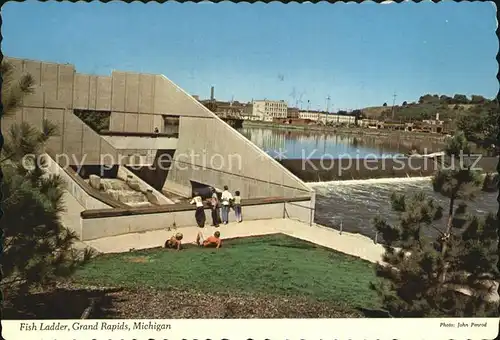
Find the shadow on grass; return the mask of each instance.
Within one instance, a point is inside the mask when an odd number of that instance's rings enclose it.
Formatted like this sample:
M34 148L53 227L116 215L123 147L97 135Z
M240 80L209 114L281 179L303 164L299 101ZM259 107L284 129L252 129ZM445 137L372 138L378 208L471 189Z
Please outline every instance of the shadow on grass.
M120 302L109 294L121 291L121 289L75 289L57 288L49 291L39 292L15 297L4 302L3 317L6 319L80 319L84 311L93 302L94 308L87 318L91 319L112 318L117 315L113 305Z
M361 307L357 307L355 308L365 316L363 317L370 318L392 318L392 317L389 312L381 309L370 309Z
M308 244L304 242L305 243L299 244L301 243L269 243L269 246L279 247L286 248L302 249L307 250L317 249L318 248L317 246Z

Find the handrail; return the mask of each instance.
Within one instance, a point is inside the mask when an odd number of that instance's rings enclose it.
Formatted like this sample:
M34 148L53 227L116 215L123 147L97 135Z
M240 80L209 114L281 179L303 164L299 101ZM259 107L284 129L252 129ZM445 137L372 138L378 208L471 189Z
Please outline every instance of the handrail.
M284 219L286 214L286 217L290 218L290 217L286 208L286 204L294 205L299 207L309 209L310 213L309 221L309 225L312 226L314 217L314 213L316 209L311 207L298 204L294 203L289 200L283 202L284 206L284 210L283 217Z
M116 131L102 130L98 133L103 136L114 136L135 137L147 137L156 138L161 137L166 138L164 137L171 138L179 138L179 133L168 133L140 132L128 132Z
M284 202L284 203L292 205L298 206L302 208L305 208L311 210L317 210L314 208L310 208L312 207L305 206L298 204L288 201Z
M127 206L127 208L103 209L91 209L80 212L81 219L104 218L111 217L137 215L174 212L191 211L197 210L195 206L187 203L180 204L168 204L159 206L143 207L133 207ZM242 199L241 206L249 206L269 204L274 204L287 203L290 201L297 202L310 200L312 198L303 196L305 197L288 198L278 197L264 198ZM203 207L206 209L210 209L210 205L205 202Z

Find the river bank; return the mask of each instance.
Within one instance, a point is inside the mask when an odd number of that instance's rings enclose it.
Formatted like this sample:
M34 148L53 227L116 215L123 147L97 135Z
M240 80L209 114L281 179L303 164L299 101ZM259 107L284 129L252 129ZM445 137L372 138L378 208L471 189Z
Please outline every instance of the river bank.
M362 136L375 136L415 140L430 140L438 142L443 142L446 137L445 135L419 132L412 132L396 130L384 130L355 127L350 128L344 127L336 127L312 125L295 125L250 121L243 121L243 128L265 128L285 130L307 131L336 133L340 134Z

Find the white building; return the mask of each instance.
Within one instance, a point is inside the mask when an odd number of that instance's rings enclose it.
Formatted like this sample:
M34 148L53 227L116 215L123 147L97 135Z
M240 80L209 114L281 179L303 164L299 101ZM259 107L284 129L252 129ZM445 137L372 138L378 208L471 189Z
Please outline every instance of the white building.
M298 117L301 119L306 119L314 121L318 121L318 120L320 117L320 113L317 111L299 111L299 113Z
M325 124L327 123L342 124L356 124L356 119L354 115L342 115L333 113L329 113L317 111L299 111L299 119L307 119L312 121L321 122Z
M266 100L255 100L251 103L253 104L252 111L252 116L258 117L263 121L272 121L274 118L285 119L287 118L287 103L282 100L278 101L274 101L265 99Z
M321 114L319 118L320 121L324 123L343 124L353 125L356 124L356 119L354 115L349 115L329 114Z
M434 125L443 125L444 121L440 120L439 117L439 113L436 113L435 119L425 120L423 120L424 125L425 124Z

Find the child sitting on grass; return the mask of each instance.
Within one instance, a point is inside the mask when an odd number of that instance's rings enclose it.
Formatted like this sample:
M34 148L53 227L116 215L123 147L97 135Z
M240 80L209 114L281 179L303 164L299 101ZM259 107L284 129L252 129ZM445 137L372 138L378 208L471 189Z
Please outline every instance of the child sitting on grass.
M169 239L166 241L164 247L168 249L175 249L180 250L181 248L181 241L183 238L183 234L179 232L174 235Z
M196 243L198 246L207 247L214 247L217 249L221 247L220 231L216 231L213 236L210 236L206 239L203 238L203 234L199 231L196 239Z
M232 202L235 213L236 219L238 223L242 222L242 217L241 200L240 191L236 191Z

